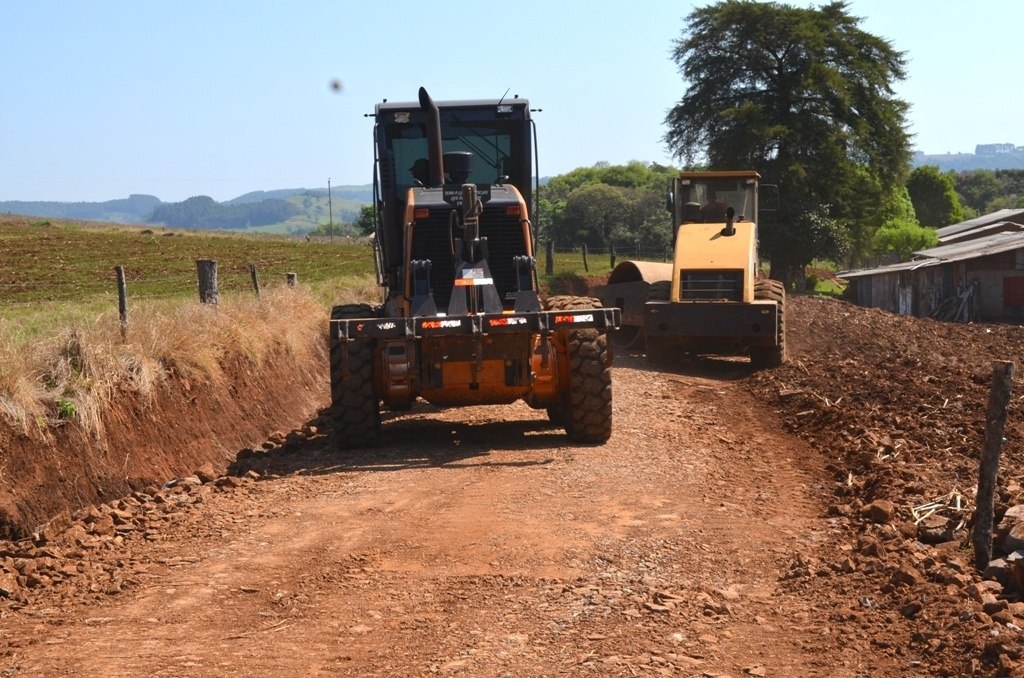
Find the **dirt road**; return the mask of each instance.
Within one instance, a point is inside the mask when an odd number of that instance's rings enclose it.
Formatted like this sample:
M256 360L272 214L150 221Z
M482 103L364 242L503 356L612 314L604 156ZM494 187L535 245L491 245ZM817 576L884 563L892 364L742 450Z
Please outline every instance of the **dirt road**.
M312 431L242 461L262 473L243 480L180 484L136 499L123 508L150 516L144 524L126 518L114 538L84 545L76 566L30 606L1 620L0 669L4 675L164 676L425 675L519 676L572 675L844 676L898 674L901 667L865 655L838 635L814 599L787 585L787 572L831 549L830 523L823 517L824 464L804 442L786 433L739 381L747 368L729 363L683 372L655 372L635 357L620 356L615 369L614 436L604 446L574 447L542 415L522 405L442 411L418 411L385 420L382 448L349 456L335 453L329 433Z

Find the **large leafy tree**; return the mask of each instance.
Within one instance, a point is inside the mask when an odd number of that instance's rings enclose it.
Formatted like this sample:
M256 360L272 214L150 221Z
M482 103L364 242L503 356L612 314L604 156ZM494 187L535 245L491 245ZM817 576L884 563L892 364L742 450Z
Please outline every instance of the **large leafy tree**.
M542 239L552 239L560 246L573 246L583 244L606 247L611 246L640 245L644 250L662 252L671 238L670 216L665 207L665 197L668 184L677 171L669 167L632 161L623 166L598 163L591 167L582 167L552 178L542 188L540 196L543 224Z
M963 202L978 214L984 214L998 209L997 202L1004 192L1004 188L996 171L981 169L958 173L955 179L956 189Z
M375 212L373 205L365 205L361 207L359 215L357 219L353 224L358 232L362 235L371 235L375 230L376 225Z
M623 237L629 212L630 197L625 188L601 183L592 183L576 189L570 194L566 202L563 218L573 231L589 240L588 236L596 236L606 247Z
M899 262L908 261L914 252L932 247L938 244L938 236L935 229L927 226L922 226L914 221L903 219L893 219L884 223L874 234L872 242L874 253L880 255L895 255Z
M677 105L667 114L665 139L671 150L687 163L704 162L712 169L757 169L766 181L780 186L780 208L770 226L779 232L764 245L776 276L788 281L815 257L836 257L840 251L823 249L852 239L819 238L817 244L797 241L803 226L827 209L827 217L853 233L880 223L876 212L904 182L911 152L905 119L908 106L894 95L893 84L905 77L905 58L888 41L859 29L860 19L849 14L846 2L833 2L814 9L748 0L725 0L693 11L672 54L688 87ZM868 237L852 238L867 245Z
M939 228L962 221L965 217L956 191L952 175L942 173L937 166L920 166L912 172L907 183L907 189L913 202L915 213L920 224L934 228Z

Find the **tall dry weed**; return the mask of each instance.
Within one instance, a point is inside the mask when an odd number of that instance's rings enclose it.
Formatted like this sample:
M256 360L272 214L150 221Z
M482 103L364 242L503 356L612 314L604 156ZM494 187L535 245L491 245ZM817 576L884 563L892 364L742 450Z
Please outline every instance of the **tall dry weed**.
M207 306L194 302L145 306L132 310L126 339L122 341L117 313L105 314L90 322L82 322L31 344L20 344L4 336L4 324L0 323L0 415L30 433L72 419L101 438L104 416L113 398L126 391L145 401L152 399L160 386L172 375L195 383L223 386L228 378L225 366L243 364L261 367L272 357L280 357L299 367L319 362L322 358L327 314L323 305L305 288L266 288L260 298L245 296L223 298L218 306Z
M46 393L33 371L30 358L32 352L27 344L13 342L7 323L0 323L0 416L13 423L24 432L28 432L33 423L45 416L46 410L43 404Z

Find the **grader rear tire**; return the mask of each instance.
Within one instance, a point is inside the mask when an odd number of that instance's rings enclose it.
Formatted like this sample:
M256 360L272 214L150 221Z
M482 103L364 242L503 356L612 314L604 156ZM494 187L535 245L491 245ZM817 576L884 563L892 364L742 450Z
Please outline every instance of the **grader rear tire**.
M349 341L343 346L341 342L332 336L330 340L330 367L332 403L330 410L339 446L344 448L372 445L377 439L380 429L380 401L375 391L373 367L374 342L366 340ZM331 320L374 317L375 313L368 304L348 304L333 307L331 315Z
M763 369L777 367L783 364L787 358L785 322L786 308L786 296L785 289L782 283L775 280L766 279L755 281L754 296L756 300L768 300L775 301L778 305L778 327L777 342L775 346L752 347L750 351L751 365L757 369Z
M559 403L548 408L548 415L552 422L565 428L570 439L583 443L604 443L611 437L612 424L611 354L608 347L607 333L594 329L569 330L565 340L569 379L568 388L561 393ZM547 306L548 310L578 310L602 307L599 300L585 297L557 296L548 299Z

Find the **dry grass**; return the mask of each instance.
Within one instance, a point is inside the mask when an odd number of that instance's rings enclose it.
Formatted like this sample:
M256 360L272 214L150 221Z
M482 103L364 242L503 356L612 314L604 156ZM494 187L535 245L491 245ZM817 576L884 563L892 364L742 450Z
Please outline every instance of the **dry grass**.
M249 295L224 296L216 307L183 301L157 301L131 310L127 337L122 340L116 311L85 318L70 312L71 322L52 322L63 329L45 332L35 325L29 328L15 320L0 320L0 415L28 434L45 436L52 427L72 420L101 438L104 416L113 398L125 392L146 403L171 376L196 385L224 385L229 378L228 366L260 366L273 359L299 366L319 366L324 351L329 304L373 299L378 295L373 280L364 277L322 283L317 289L280 287L265 289L259 299Z

